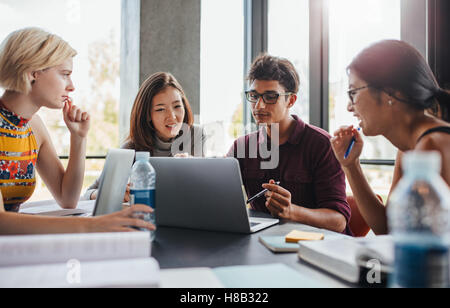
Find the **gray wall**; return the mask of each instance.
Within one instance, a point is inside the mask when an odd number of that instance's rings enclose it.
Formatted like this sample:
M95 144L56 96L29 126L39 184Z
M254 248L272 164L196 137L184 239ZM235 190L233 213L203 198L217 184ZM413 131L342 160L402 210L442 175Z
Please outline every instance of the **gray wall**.
M121 81L122 85L120 135L125 136L128 131L130 111L140 84L153 73L162 71L172 73L182 85L191 104L194 115L200 115L200 48L201 26L201 0L122 0L122 30Z

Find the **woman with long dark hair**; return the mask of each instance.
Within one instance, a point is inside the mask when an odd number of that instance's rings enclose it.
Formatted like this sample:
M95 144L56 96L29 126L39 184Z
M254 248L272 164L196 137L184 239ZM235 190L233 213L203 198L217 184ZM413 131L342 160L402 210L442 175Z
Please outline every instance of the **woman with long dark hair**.
M359 125L365 136L383 136L399 149L399 153L397 157L391 191L395 188L402 176L401 163L403 153L411 150L426 151L438 151L442 157L442 176L446 182L450 184L450 136L449 111L450 93L440 87L430 68L423 57L415 48L404 42L393 40L386 40L374 44L361 52L348 67L349 81L349 98L348 111L353 113L360 121ZM354 126L340 128L335 132L332 144L336 157L341 164L346 175L361 213L368 224L376 234L388 234L386 207L377 197L370 187L363 173L359 160L363 147L363 140L358 130ZM357 140L348 158L344 158L347 148L353 136Z
M204 156L205 135L201 127L193 124L194 119L189 102L182 87L172 74L163 72L159 72L152 75L143 83L137 95L131 112L130 127L130 134L121 148L150 152L153 157L180 157L193 156L200 157ZM94 184L90 186L84 196L85 199L96 199L98 184L98 179ZM128 189L124 200L128 202Z

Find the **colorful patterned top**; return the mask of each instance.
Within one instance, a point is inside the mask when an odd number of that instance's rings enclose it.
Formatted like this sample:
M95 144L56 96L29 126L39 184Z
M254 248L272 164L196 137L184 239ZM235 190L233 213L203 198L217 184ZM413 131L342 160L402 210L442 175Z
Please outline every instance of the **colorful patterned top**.
M35 168L38 152L38 146L28 120L24 119L10 111L0 102L0 187L3 198L5 211L10 211L17 212L21 204L28 200L34 192L36 184L35 172Z

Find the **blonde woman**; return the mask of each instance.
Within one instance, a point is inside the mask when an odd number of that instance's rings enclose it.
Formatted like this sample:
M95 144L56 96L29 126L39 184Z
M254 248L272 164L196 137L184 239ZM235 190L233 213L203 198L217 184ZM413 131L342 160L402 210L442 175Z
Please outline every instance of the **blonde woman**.
M1 193L0 204L0 234L56 233L130 231L132 227L142 227L154 230L154 226L133 217L134 212L147 212L152 211L146 206L137 206L108 216L91 218L53 218L33 217L17 214L20 205L31 197L36 185L35 170L37 170L57 202L64 208L75 208L81 191L85 166L86 139L90 124L90 115L72 104L69 94L75 90L71 77L73 62L76 52L69 44L57 36L36 28L28 28L11 33L0 46L0 87L6 90L0 100L0 189ZM70 133L70 159L65 170L58 157L44 123L36 113L43 107L62 110L64 121Z

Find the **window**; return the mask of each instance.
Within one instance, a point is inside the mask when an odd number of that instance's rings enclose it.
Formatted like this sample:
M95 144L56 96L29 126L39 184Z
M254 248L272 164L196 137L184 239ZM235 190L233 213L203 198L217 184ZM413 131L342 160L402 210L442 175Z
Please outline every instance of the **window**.
M74 59L74 71L72 77L76 89L71 96L76 104L91 114L91 127L88 138L87 156L104 156L109 148L119 146L118 112L119 108L120 87L119 83L121 16L121 0L92 0L88 1L74 0L53 0L31 1L2 0L0 4L0 40L4 39L10 32L27 27L39 27L58 35L70 43L73 48L77 50L78 54ZM58 154L66 157L69 153L69 133L63 120L61 111L42 109L38 112L46 124ZM86 168L85 186L92 184L94 178L98 176L103 166L103 161L87 161ZM37 192L33 195L33 200L51 198L50 194L44 187L42 181L38 178Z
M206 149L207 156L221 156L227 152L235 139L243 134L243 120L244 54L244 9L242 1L203 0L201 3L202 7L201 34L201 85L200 122L205 128L208 138Z
M292 62L296 68L300 76L300 82L301 84L297 102L294 106L292 113L298 115L304 122L309 122L309 0L269 0L268 19L268 53L275 56L286 58Z
M295 112L310 123L327 129L332 133L342 125L358 124L347 110L348 98L347 99L348 79L346 69L354 57L364 48L377 41L385 39L403 39L425 53L426 37L426 1L372 0L261 0L263 8L266 1L268 6L267 20L267 31L262 27L262 42L267 37L268 45L267 51L271 54L287 58L295 64L300 73L303 85L300 91L300 103L296 106L301 108ZM397 149L382 136L374 138L365 138L365 148L361 158L368 164L363 167L368 178L375 190L384 196L388 193L392 177L391 161L395 160ZM253 12L253 20L264 20L265 10ZM323 78L328 79L328 83L324 84ZM376 160L377 165L369 165Z
M329 1L329 92L329 121L331 133L343 125L353 124L357 127L358 123L351 113L347 111L348 99L347 93L348 87L348 78L346 69L356 55L364 48L377 41L384 39L401 39L401 0L342 0L340 1ZM394 160L397 152L396 148L382 136L376 137L364 137L365 144L361 159L378 160ZM393 167L389 166L368 166L363 167L364 172L373 190L386 200L389 193L390 185L392 183Z
M351 113L347 112L348 98L347 94L348 88L348 78L346 69L356 55L364 48L375 42L384 39L400 39L401 27L400 0L341 0L339 1L329 1L329 38L330 42L329 61L330 65L329 78L330 99L329 103L330 119L330 132L333 132L342 125L354 124L356 128L358 123ZM382 136L374 138L365 138L365 146L362 158L367 159L396 159L396 149Z
M391 188L391 184L393 180L394 166L385 166L363 165L362 168L365 175L369 184L372 189L376 194L381 196L385 204L386 204L389 194ZM349 191L351 186L348 186Z

